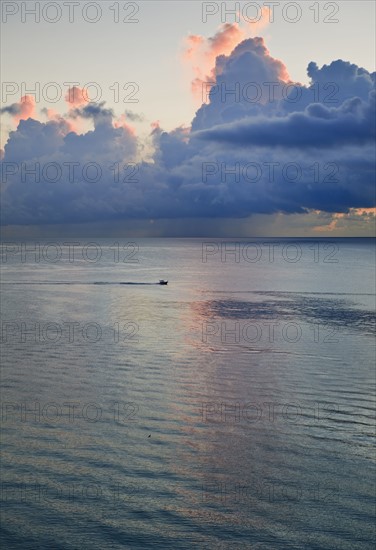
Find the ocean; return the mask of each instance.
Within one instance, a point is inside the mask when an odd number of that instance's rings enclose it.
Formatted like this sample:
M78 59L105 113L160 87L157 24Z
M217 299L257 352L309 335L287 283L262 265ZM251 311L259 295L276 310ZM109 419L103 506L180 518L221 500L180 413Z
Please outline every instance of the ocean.
M374 548L375 464L375 242L371 239L75 239L2 243L2 462L2 541L4 548L27 549L263 549L361 550ZM161 278L169 281L167 286L156 284Z

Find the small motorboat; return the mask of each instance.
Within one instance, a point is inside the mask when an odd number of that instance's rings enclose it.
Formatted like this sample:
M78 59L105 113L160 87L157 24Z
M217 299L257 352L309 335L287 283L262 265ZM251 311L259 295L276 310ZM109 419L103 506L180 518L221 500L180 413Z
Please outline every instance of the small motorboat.
M159 280L159 284L162 285L167 285L168 283L168 281L163 280Z

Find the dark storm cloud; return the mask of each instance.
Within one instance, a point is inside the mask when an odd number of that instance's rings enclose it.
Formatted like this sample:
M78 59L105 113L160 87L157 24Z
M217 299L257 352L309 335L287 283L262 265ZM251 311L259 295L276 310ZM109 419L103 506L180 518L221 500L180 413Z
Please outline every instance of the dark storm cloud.
M271 57L262 39L248 39L239 44L230 55L217 57L214 82L208 94L208 100L197 112L190 128L179 128L165 133L156 122L150 136L154 149L151 162L138 162L142 145L126 120L138 120L138 116L126 112L120 120L102 103L76 107L66 116L42 123L30 118L21 121L6 143L2 165L3 224L47 224L129 219L216 218L243 218L255 213L304 213L313 210L328 212L347 212L352 208L369 208L375 206L375 166L374 155L375 75L340 59L319 69L313 62L308 65L311 87L292 83L282 62ZM222 95L221 89L242 89L251 82L265 90L265 81L277 83L274 101L262 98L253 104L245 93ZM70 123L80 119L92 119L93 129L80 134ZM52 163L62 168L62 176L53 183L54 165L46 172L43 167ZM41 169L38 178L32 173L38 163ZM299 99L292 102L290 94L296 94ZM289 86L288 93L283 96L283 90ZM96 180L99 165L100 177Z
M242 146L251 145L267 147L279 146L288 148L292 147L303 148L313 147L318 149L331 147L336 148L345 145L361 145L372 142L375 138L375 127L372 122L375 118L375 92L371 92L368 103L364 102L359 98L350 99L344 102L340 108L327 108L319 104L309 105L304 112L294 113L284 117L251 117L232 123L217 126L208 130L204 130L196 134L197 138L213 141L221 141Z

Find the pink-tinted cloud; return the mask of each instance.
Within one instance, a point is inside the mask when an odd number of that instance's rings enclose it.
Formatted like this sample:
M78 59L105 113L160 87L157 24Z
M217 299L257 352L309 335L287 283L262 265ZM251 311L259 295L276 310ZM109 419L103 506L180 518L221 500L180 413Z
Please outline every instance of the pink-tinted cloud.
M215 80L216 72L216 58L221 55L229 55L238 44L243 40L253 35L267 25L269 21L270 8L264 7L262 10L262 16L257 23L247 24L244 27L237 23L227 23L222 26L213 37L207 38L200 35L190 35L186 40L183 56L183 61L193 72L194 78L191 84L191 89L194 96L197 100L202 100L202 84L206 82ZM287 69L283 76L288 80Z
M53 109L44 109L43 111L47 117L49 121L53 121L58 122L65 131L66 134L70 132L78 132L78 124L71 119L65 118L59 113Z
M76 108L81 106L89 102L88 94L86 89L77 87L78 86L74 86L70 88L65 96L65 100L70 108Z
M113 121L113 124L114 128L122 128L128 131L132 136L136 136L136 131L134 127L129 124L124 113L121 116Z
M21 98L20 106L21 110L19 115L15 117L17 122L21 120L25 120L31 117L35 116L36 105L35 98L32 96L26 95Z
M350 208L348 213L337 213L331 214L327 224L320 225L313 228L313 231L320 233L330 233L340 231L347 226L356 227L367 223L370 226L375 223L376 217L376 208L372 207L373 208Z
M152 130L151 133L151 135L159 135L162 131L159 120L156 120L151 122L150 126Z
M207 39L199 35L192 35L187 38L186 45L186 49L183 57L185 61L192 69L194 76L191 86L192 92L197 99L201 99L202 82L213 80L215 76L214 71L216 57L221 54L230 54L232 50L245 36L244 30L236 23L233 24L226 24L211 38Z
M17 126L21 120L25 120L35 117L36 106L35 97L28 95L24 95L26 96L21 97L20 102L15 103L0 110L3 114L5 112L10 114Z

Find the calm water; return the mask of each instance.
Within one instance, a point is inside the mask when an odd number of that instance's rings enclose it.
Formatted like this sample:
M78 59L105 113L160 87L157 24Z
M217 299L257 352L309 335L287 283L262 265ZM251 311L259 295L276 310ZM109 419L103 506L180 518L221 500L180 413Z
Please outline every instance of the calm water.
M372 239L337 240L331 245L316 240L230 241L163 239L130 241L120 240L80 240L72 252L72 238L69 247L38 242L3 246L2 284L2 441L2 540L4 548L31 549L203 548L208 549L370 549L374 547L374 368L375 248ZM170 280L168 286L117 283L153 283L162 278Z

